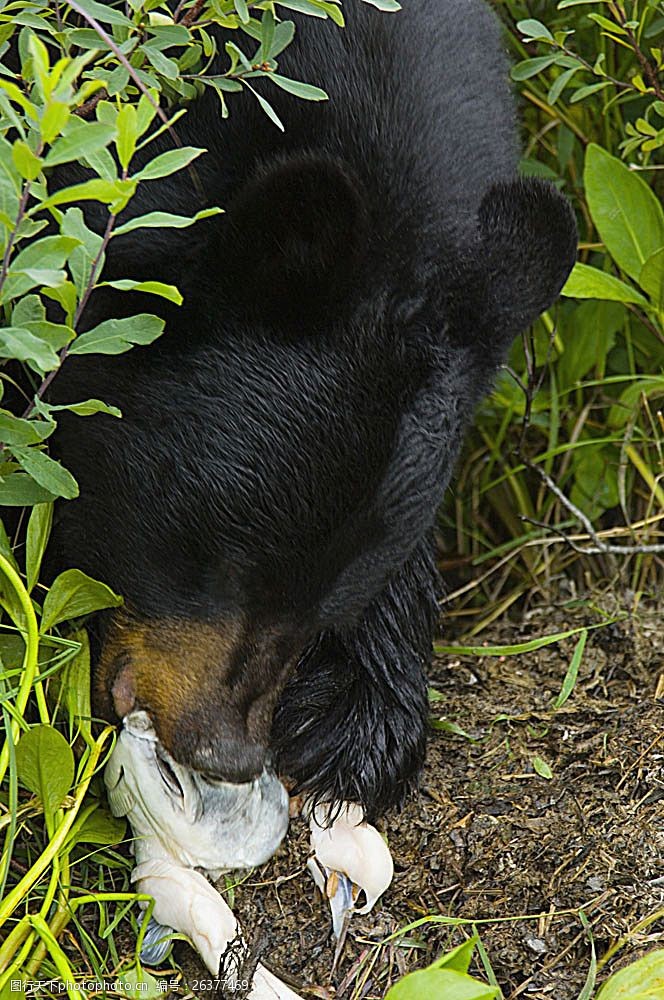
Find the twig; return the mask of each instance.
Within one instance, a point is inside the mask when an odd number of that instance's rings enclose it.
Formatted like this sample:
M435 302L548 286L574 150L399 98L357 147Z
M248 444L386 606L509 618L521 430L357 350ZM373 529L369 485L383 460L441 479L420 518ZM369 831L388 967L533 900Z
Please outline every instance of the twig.
M198 18L205 4L205 0L196 0L192 7L185 13L180 22L183 26L188 27L192 26Z
M131 78L143 95L147 97L159 117L165 125L175 145L181 147L182 143L177 135L170 125L168 117L158 103L154 99L134 68L113 39L93 16L85 11L76 0L68 0L68 5L80 15L94 30L105 43L128 72Z
M526 464L537 474L562 504L583 526L595 547L588 547L582 548L577 546L564 535L552 526L540 525L561 535L575 550L585 555L598 554L622 556L651 554L664 555L664 545L613 545L605 543L596 532L589 518L573 503L544 470L526 459Z
M102 258L108 246L117 217L115 214L110 213L100 247L93 261L88 282L77 307L73 321L74 329L77 326L95 285ZM41 400L55 377L60 370L69 353L69 345L65 345L58 354L59 360L57 367L47 374L37 390L34 399L26 409L23 415L24 420L29 418L34 411L36 401Z
M68 0L69 6L79 14L94 30L112 51L118 60L125 68L136 85L143 95L147 97L164 125L175 146L182 148L182 142L170 123L169 119L160 105L156 102L130 62L114 41L95 18L84 10L76 0ZM187 168L187 172L197 193L201 197L205 196L203 185L194 166L190 163Z
M105 88L101 88L91 97L89 99L73 110L73 114L86 119L95 109L100 101L107 99L109 95Z
M643 52L627 17L623 12L616 9L617 19L628 37L638 61L643 71L644 80L654 91L660 101L664 100L664 90L660 84L657 72L656 67L652 65Z
M11 256L16 238L27 207L31 188L31 182L27 179L24 184L18 208L15 226L10 233L3 257L2 266L0 273L0 290L1 290L7 277ZM40 156L41 147L36 153Z

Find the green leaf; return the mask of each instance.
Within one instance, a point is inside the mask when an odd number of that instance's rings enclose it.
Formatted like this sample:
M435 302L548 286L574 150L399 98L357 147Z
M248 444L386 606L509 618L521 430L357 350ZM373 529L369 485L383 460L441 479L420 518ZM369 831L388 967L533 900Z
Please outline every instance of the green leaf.
M136 281L129 279L120 279L116 280L101 282L100 285L126 291L130 290L154 294L164 298L178 305L182 304L183 298L176 286L156 281Z
M276 112L265 98L253 88L250 84L246 83L247 88L251 91L262 109L272 122L277 126L280 131L285 132L284 126Z
M588 632L584 629L578 641L560 692L554 703L554 709L561 709L573 692L578 676L580 666L588 637Z
M515 645L485 646L447 646L435 643L433 648L437 654L449 656L461 656L470 655L480 657L495 657L519 655L529 653L579 634L584 631L584 627L579 627L563 632L550 634ZM606 627L619 619L610 619L597 625L588 627L588 630ZM664 386L664 378L661 385Z
M26 296L15 303L12 312L12 326L23 327L25 323L43 321L46 317L45 307L39 296L35 294L31 294Z
M479 742L476 738L472 736L457 723L445 718L433 719L430 722L431 727L435 730L444 732L454 736L460 737L474 743Z
M537 57L524 60L514 65L511 71L511 78L515 81L524 81L538 74L553 64L556 60L556 55Z
M135 181L155 179L170 175L186 167L194 160L206 151L204 148L192 147L185 147L160 154L153 159L142 169L131 178Z
M148 43L142 46L142 51L154 69L168 80L177 80L179 72L178 63L174 60L169 58L162 53L159 48Z
M47 439L56 427L55 421L28 420L14 416L10 411L2 409L0 413L0 440L6 445L15 445L22 446L38 444Z
M326 18L328 15L324 8L316 4L310 0L279 0L279 6L285 8L304 13L320 18Z
M0 519L0 552L10 563L17 572L20 572L18 564L15 558L7 532L4 523Z
M65 134L55 141L45 158L45 165L49 167L74 161L79 161L107 146L115 136L116 132L115 128L106 124L97 122L89 122L74 116Z
M138 137L138 130L136 109L130 104L123 104L118 113L116 121L117 133L116 146L120 163L124 171L127 171L135 150Z
M78 0L79 6L88 14L100 22L131 28L133 27L131 20L119 10L106 4L97 3L96 0Z
M66 315L68 323L72 323L74 318L77 304L77 291L75 286L70 280L66 280L56 286L42 289L42 294L47 297L59 303L62 307Z
M411 973L391 988L387 994L386 1000L493 1000L501 995L499 989L483 984L463 973L449 969L427 969L427 970Z
M35 505L29 518L26 536L26 565L27 588L30 593L38 581L42 560L50 535L53 517L53 503Z
M40 630L44 632L58 624L102 609L120 606L123 602L121 597L116 594L106 585L91 578L78 569L71 569L63 572L56 578L45 599Z
M31 477L21 472L15 472L4 478L0 485L0 506L15 507L31 506L38 503L49 502L57 498L52 493L38 485Z
M591 519L595 519L605 511L617 505L619 501L619 494L617 474L618 464L618 456L613 447L593 444L573 452L574 482L570 497L571 501L585 511Z
M566 297L586 299L594 299L638 304L645 309L649 309L650 305L643 295L635 289L614 276L584 264L577 262L561 294Z
M133 968L122 973L118 978L118 982L122 989L124 995L134 1000L154 1000L163 994L156 979L150 973L143 969Z
M260 48L255 58L255 63L260 64L269 59L273 44L276 23L274 13L269 9L264 11L256 37L260 42ZM249 18L245 23L249 28L250 35L254 26Z
M80 241L74 237L60 235L58 236L47 236L32 243L20 252L13 261L10 269L10 273L14 271L28 271L35 268L40 270L61 268L66 262L73 250L78 246Z
M623 428L627 422L637 411L641 405L643 399L652 400L664 396L664 376L654 376L649 378L644 377L638 378L634 381L621 393L619 401L610 408L607 424L611 428Z
M180 216L166 212L157 211L138 216L119 226L114 231L113 236L121 235L140 228L185 228L202 219L221 214L223 210L219 208L208 208L200 211L191 217Z
M527 38L540 39L546 39L552 42L554 41L553 36L547 27L541 21L530 18L519 21L516 26L519 31Z
M111 180L98 178L93 179L59 190L49 196L41 205L42 209L48 208L69 202L87 200L99 201L108 205L113 212L120 212L128 203L133 195L136 188L136 181L132 179L124 180Z
M42 372L55 370L60 362L57 353L46 343L41 338L36 337L25 328L11 327L0 329L0 357L9 358L28 363Z
M664 308L664 247L657 251L646 261L639 277L639 285L647 293L654 305L658 308Z
M248 23L250 19L248 10L246 0L234 0L234 7L240 18L243 23Z
M274 59L289 46L294 37L295 31L295 24L291 21L283 21L275 25L273 39L269 51L265 57L269 59Z
M612 85L609 81L602 81L602 82L580 87L570 96L570 104L573 104L583 100L592 95Z
M40 486L51 494L68 499L73 499L79 495L78 486L73 476L58 462L51 458L46 453L35 448L27 448L12 446L10 450L21 466L34 480Z
M60 674L60 692L68 714L70 739L79 728L87 738L91 735L91 700L90 696L91 672L89 638L86 629L80 629L72 638L80 643L80 647L77 653L65 665Z
M66 272L62 270L50 269L33 268L23 271L11 270L0 295L0 301L7 302L22 295L36 287L40 287L44 293L46 288L59 288L67 279Z
M533 767L536 773L547 780L551 780L553 777L553 772L550 766L543 758L536 756L533 760Z
M18 596L11 583L4 573L0 573L0 605L17 628L26 630L26 622L25 613ZM0 678L7 667L19 663L23 660L25 645L20 635L5 634L1 638L3 646L0 659ZM0 550L18 572L20 571L15 558L3 523L0 532ZM20 646L14 658L4 647L13 640L17 640ZM0 679L0 694L4 690Z
M54 100L50 100L47 104L42 114L40 123L41 137L45 144L51 144L57 136L61 134L67 123L71 113L69 107L63 102Z
M401 10L401 4L396 1L398 0L365 0L363 1L385 12L395 12Z
M474 936L440 958L437 962L433 963L433 968L454 970L463 973L468 973L470 965L479 937L476 935Z
M664 210L654 193L643 179L598 145L590 144L587 151L584 177L589 208L594 222L607 250L621 269L633 279L638 281L646 261L664 246Z
M578 383L591 371L596 373L597 377L601 377L605 374L606 358L616 341L616 337L623 328L626 313L624 304L608 301L586 300L570 313L560 319L560 336L562 353L558 360L557 371L560 389L564 390Z
M317 87L281 76L275 73L266 74L272 82L285 91L305 100L316 101L321 101L329 99L327 93L323 90Z
M12 153L13 159L16 166L22 177L27 180L32 181L38 177L43 165L41 158L34 153L23 139L17 139L13 144Z
M664 949L657 949L626 968L622 969L613 975L604 985L597 996L597 1000L660 1000L664 993Z
M94 811L87 815L83 823L75 832L75 842L107 846L115 846L124 840L126 833L126 821L115 817L105 808L98 806ZM145 992L140 995L145 996Z
M66 345L72 341L75 335L73 328L63 324L52 323L45 320L34 322L27 322L22 326L33 335L47 344L55 351L59 351Z
M49 405L49 412L60 411L69 411L83 417L94 415L101 412L115 417L120 418L122 414L119 408L97 399L92 398L78 403L69 404Z
M128 71L124 65L119 65L107 76L107 89L109 96L113 97L123 92L129 83L131 78Z
M103 322L92 330L78 336L70 349L70 354L89 354L93 353L113 355L124 353L135 345L148 345L160 336L164 329L164 320L149 314L137 314L136 316L120 319L111 319Z
M62 232L77 239L80 245L73 251L69 260L69 268L79 295L83 295L90 280L93 264L98 257L103 243L102 237L93 231L86 225L82 210L77 207L70 207L65 212L61 226ZM98 260L98 274L103 270L105 255L101 254Z
M74 756L71 748L60 732L48 725L36 725L22 736L16 748L16 759L18 778L20 782L41 800L46 816L51 817L59 807L72 786L75 772Z
M615 35L629 36L627 30L613 21L597 13L588 13L588 18L596 23L607 31Z
M575 75L582 67L578 66L567 70L558 76L551 87L547 96L547 100L550 105L554 105L563 92L570 83Z

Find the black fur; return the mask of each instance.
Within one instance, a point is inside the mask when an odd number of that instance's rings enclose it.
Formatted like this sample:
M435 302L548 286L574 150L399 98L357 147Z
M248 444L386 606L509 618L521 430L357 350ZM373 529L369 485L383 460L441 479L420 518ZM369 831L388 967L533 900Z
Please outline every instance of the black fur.
M280 636L281 660L270 665L263 684L282 684L283 662L300 660L276 710L270 741L279 767L318 798L359 800L372 818L400 801L421 766L427 710L425 671L436 621L436 575L429 540L435 514L453 470L463 432L513 338L555 300L573 263L577 236L570 208L549 184L518 179L514 113L497 21L480 0L410 0L402 15L386 16L358 1L346 4L347 31L299 16L297 40L284 56L280 71L326 87L330 103L313 106L271 88L269 96L288 127L282 136L248 95L234 100L230 121L221 122L215 96L207 93L176 126L182 141L210 148L196 165L208 204L222 204L228 213L190 231L137 233L114 242L108 261L111 275L175 280L187 296L181 309L163 307L169 330L159 344L120 357L71 359L54 384L58 400L98 396L121 407L124 418L63 419L60 452L81 483L81 500L61 506L57 528L59 558L111 583L140 619L184 616L212 623L228 615L244 622L244 649L255 648L266 631ZM204 204L187 172L143 186L128 215L162 208L191 213ZM98 295L87 316L90 324L137 302ZM241 701L248 712L253 691L243 689L240 670ZM219 702L231 694L220 681Z
M438 621L437 576L430 539L426 537L384 591L368 608L356 626L322 632L303 656L280 701L273 724L272 743L281 769L297 781L299 789L322 801L363 803L370 822L394 805L401 803L423 763L428 699L424 672L431 654L431 638Z

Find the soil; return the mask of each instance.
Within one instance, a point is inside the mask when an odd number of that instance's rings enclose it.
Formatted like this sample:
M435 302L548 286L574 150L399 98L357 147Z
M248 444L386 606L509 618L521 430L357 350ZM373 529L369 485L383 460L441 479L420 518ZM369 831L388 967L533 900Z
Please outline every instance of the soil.
M262 960L306 997L339 1000L380 999L403 973L426 965L473 934L473 922L504 999L576 1000L587 979L593 946L599 958L624 936L628 940L598 974L598 984L617 968L664 944L664 614L661 607L590 632L573 694L559 711L551 707L561 690L578 636L521 656L437 656L430 673L432 687L443 697L432 704L435 720L445 719L445 729L432 730L427 764L419 793L384 825L395 862L395 880L377 908L368 917L355 917L337 962L326 906L305 869L309 833L302 818L294 820L287 840L271 862L236 885L229 898L247 934L261 944ZM597 624L602 618L591 606L578 605L531 612L525 621L492 627L491 644L518 643L555 632ZM187 979L208 978L184 944L177 953ZM388 941L392 934L423 918L431 920ZM470 971L485 979L487 974L478 957ZM178 995L188 992L183 979Z

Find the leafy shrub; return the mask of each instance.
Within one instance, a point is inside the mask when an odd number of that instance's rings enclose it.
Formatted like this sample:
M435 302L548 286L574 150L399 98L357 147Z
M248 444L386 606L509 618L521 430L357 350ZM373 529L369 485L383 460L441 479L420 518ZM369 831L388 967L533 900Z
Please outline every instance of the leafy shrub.
M581 232L580 263L564 293L568 296L513 347L508 369L499 378L495 393L479 413L457 484L440 520L448 548L455 550L454 565L474 564L471 576L483 580L480 588L467 587L471 600L484 606L489 598L494 616L525 595L551 592L551 581L563 572L585 584L627 572L626 580L636 592L656 589L661 579L661 533L664 504L664 423L660 411L664 388L664 217L659 196L664 178L659 162L664 139L663 58L664 6L655 0L644 3L494 0L506 26L516 62L512 70L527 134L523 172L547 177L559 186L576 206ZM472 631L481 630L486 618L477 621Z
M250 90L276 127L283 128L268 100L270 88L277 87L306 100L325 100L324 91L278 73L278 58L295 36L289 8L343 25L342 7L337 0L291 0L283 3L248 0L184 0L174 9L159 0L41 2L37 0L4 0L0 10L0 508L29 508L11 537L0 520L0 708L5 736L0 758L0 994L14 981L33 981L38 974L72 983L77 976L58 940L70 923L86 953L87 971L111 981L119 961L113 933L126 915L137 935L136 898L128 881L128 863L113 850L125 828L106 812L96 775L111 745L113 728L92 729L89 687L90 660L85 630L72 631L72 621L122 602L109 588L73 568L60 574L47 593L38 580L51 528L54 502L75 499L79 488L70 472L48 454L63 409L89 420L101 412L123 419L112 400L76 400L55 406L48 401L48 388L71 356L86 354L118 354L156 341L163 331L163 320L149 312L88 327L86 310L93 292L101 286L140 291L181 304L178 288L157 280L138 282L130 275L106 281L104 267L110 243L128 230L189 227L220 208L202 211L190 219L162 210L125 220L120 216L145 181L188 170L203 150L177 144L177 122L187 110L175 103L194 99L208 86L218 95L220 118L231 114L233 93ZM96 942L79 918L79 908L92 904L101 916ZM89 228L80 203L100 205L106 223L99 232ZM77 163L88 169L81 182L63 187L67 166ZM168 130L174 148L150 156L153 140ZM385 11L399 9L395 0L364 0ZM118 969L122 983L136 983L136 970ZM225 46L219 52L215 29L225 28Z

